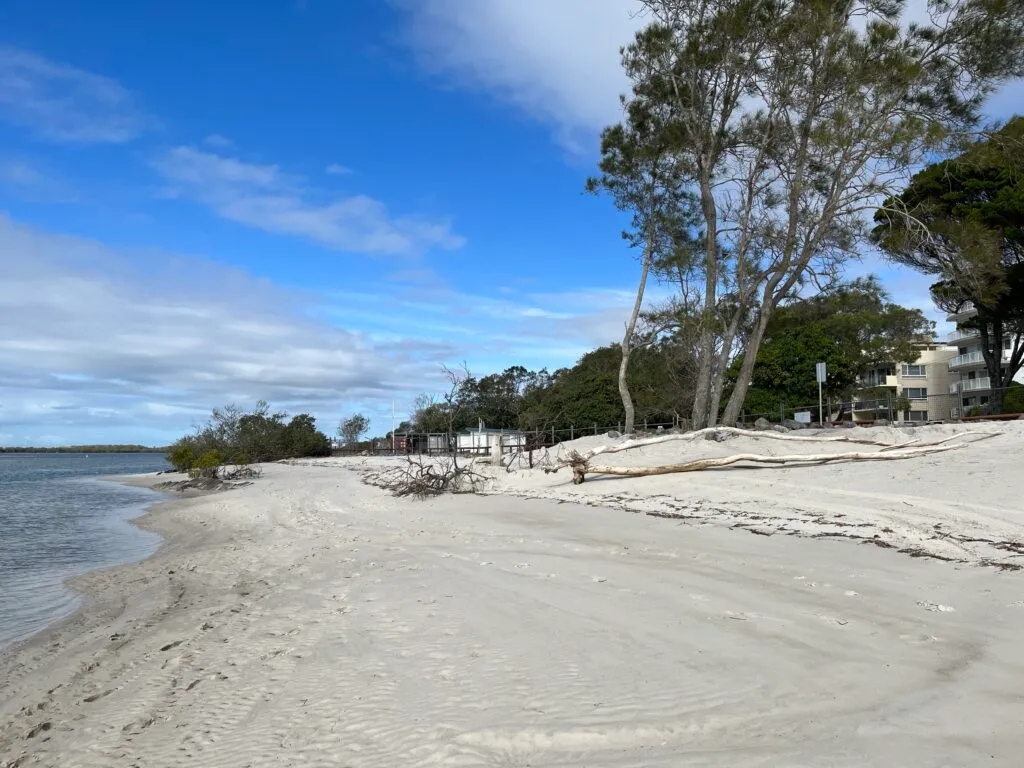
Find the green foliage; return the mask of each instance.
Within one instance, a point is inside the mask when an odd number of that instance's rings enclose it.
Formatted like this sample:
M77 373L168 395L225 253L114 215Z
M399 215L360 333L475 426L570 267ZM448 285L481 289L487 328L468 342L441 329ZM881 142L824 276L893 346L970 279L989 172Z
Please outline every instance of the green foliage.
M189 470L190 475L194 477L216 478L220 467L224 463L223 458L219 451L215 450L208 450L195 460Z
M1024 387L1018 384L1009 388L1003 397L1002 407L1003 413L1011 414L1016 413L1024 413Z
M361 438L369 429L370 422L369 419L360 413L356 413L340 422L337 433L340 438L347 444L355 444L359 442Z
M574 366L550 373L546 370L530 371L518 366L477 379L469 376L458 388L454 425L456 431L476 426L481 418L488 428L540 430L589 429L595 424L600 428L615 427L624 421L624 411L617 384L621 352L619 345L608 345L586 353ZM627 378L639 422L669 423L686 407L691 396L686 384L691 362L670 337L655 345L635 350ZM422 396L407 431L443 433L447 431L449 405Z
M778 309L769 324L755 364L744 407L748 413L775 413L782 402L790 406L812 405L818 401L815 363L825 361L828 373L827 393L848 397L857 386L858 377L867 369L883 363L917 359L914 342L931 339L933 325L919 310L903 308L890 302L876 278L866 278L836 287L811 298L794 302ZM743 360L737 358L730 370L730 377L735 380Z
M169 448L168 460L176 468L196 467L197 457L201 459L215 453L221 463L246 464L252 462L265 462L288 458L330 455L330 443L326 435L316 429L315 420L307 414L300 414L288 420L286 413L271 413L266 402L260 401L251 412L246 412L233 405L214 409L208 422L197 428L193 434L182 437Z
M168 461L177 472L185 472L191 469L195 462L195 456L190 445L183 442L179 442L172 447L167 456Z
M738 415L762 338L775 308L811 287L836 279L845 260L858 256L864 234L863 209L901 187L905 172L949 147L952 136L972 130L987 96L1005 80L1024 74L1024 19L1019 0L939 0L929 3L929 19L910 24L905 0L881 0L862 3L792 0L719 0L709 3L686 0L641 0L650 22L622 52L623 67L631 85L625 128L612 128L605 134L602 173L621 183L609 190L620 207L635 213L653 181L700 198L682 293L702 320L698 360L701 368L692 417L701 425L718 413L725 364L736 349L752 349L725 411L727 421ZM670 204L665 213L684 213L686 205Z
M958 156L932 165L915 175L903 193L888 200L876 214L873 237L892 260L939 279L932 287L932 296L940 308L948 312L958 312L970 301L978 312L974 318L960 325L978 329L983 347L993 353L986 370L994 388L994 400L998 401L998 391L1010 382L1024 363L1024 225L1024 116L1010 120L1001 130L974 144ZM1004 339L1013 338L1009 362L1001 362Z
M909 396L905 393L900 393L893 405L896 411L902 414L906 417L912 409L912 404Z

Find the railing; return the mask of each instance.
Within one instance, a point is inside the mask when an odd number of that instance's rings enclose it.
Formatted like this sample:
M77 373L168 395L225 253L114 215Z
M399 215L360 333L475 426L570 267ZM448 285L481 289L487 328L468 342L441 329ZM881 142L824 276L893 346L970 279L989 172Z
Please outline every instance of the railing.
M862 385L864 388L887 387L898 387L898 380L896 375L888 375L883 377L868 377L862 380Z
M970 379L965 379L954 383L950 385L950 394L957 394L962 392L991 389L990 379L987 377L984 378Z
M984 363L984 356L980 351L976 351L956 356L950 360L948 366L950 370L967 365L975 365Z
M972 302L965 302L957 312L952 312L947 315L947 318L952 318L975 312L976 308Z
M958 342L964 340L975 338L979 336L979 331L976 329L966 328L968 329L958 329L952 332L948 336L948 342Z
M983 352L976 351L957 356L949 362L949 369L952 370L956 368L971 365L980 365L985 363ZM1011 355L1011 350L1003 350L1001 358L1002 362L1009 362Z

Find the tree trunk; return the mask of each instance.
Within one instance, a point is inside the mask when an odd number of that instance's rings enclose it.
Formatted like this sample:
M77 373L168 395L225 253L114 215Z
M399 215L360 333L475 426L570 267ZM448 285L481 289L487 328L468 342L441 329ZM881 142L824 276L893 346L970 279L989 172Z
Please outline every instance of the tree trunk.
M718 269L717 256L717 208L709 175L705 171L701 176L700 186L701 206L706 228L705 279L705 289L699 346L699 364L692 419L694 429L702 429L710 424L711 400L714 363L714 336L712 327L717 296Z
M629 361L633 347L632 342L641 309L652 258L653 242L650 236L644 248L641 276L632 313L628 322L621 345L622 353L618 377L618 387L625 413L625 423L624 434L628 435L634 433L635 410L632 398L628 388L627 377Z
M749 337L738 378L723 415L722 423L728 426L734 426L739 419L752 376L757 356L771 313L771 304L763 302L758 320Z
M720 407L722 391L724 384L726 370L728 366L730 353L738 328L742 314L742 310L738 309L731 320L722 340L722 346L716 358L711 385L711 395L709 401L709 410L708 427L715 427L719 422L718 415Z
M978 327L981 340L982 355L986 365L986 370L990 380L990 394L987 409L989 413L997 414L1003 411L1004 379L1002 372L1002 346L1003 332L1002 323L998 322L990 324L980 317Z

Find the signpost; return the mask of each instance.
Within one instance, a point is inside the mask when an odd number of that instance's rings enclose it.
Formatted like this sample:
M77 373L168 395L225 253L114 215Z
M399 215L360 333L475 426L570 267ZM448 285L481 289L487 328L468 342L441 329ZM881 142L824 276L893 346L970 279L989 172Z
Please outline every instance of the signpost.
M823 361L816 364L816 379L818 384L819 396L819 424L824 427L823 414L822 386L826 380L826 365Z

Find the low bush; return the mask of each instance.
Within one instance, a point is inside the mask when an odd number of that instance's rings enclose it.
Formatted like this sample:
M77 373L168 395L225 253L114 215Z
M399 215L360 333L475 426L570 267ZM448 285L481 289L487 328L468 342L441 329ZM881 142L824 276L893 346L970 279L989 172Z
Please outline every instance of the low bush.
M306 413L289 418L287 413L271 413L266 402L260 401L252 411L247 412L233 405L213 410L209 421L195 430L194 434L182 437L170 447L167 460L178 471L201 472L203 477L216 476L216 471L210 474L211 470L226 463L245 465L283 459L331 455L330 442L326 435L316 429L314 418Z

